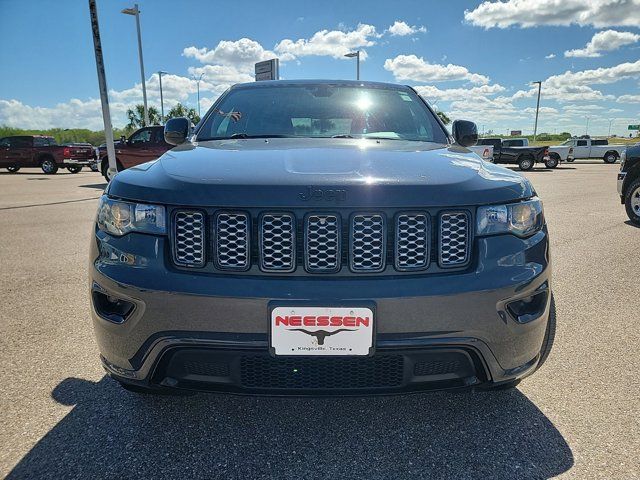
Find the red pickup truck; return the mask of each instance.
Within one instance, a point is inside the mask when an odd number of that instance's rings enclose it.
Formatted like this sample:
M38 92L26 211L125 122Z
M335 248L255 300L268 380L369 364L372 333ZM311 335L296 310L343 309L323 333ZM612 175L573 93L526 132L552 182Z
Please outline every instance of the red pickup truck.
M119 141L115 143L117 170L120 171L158 158L173 146L164 141L164 126L152 126L141 128L136 131L127 139L123 136ZM100 169L106 180L110 180L108 173L108 163L106 146L101 145L98 152Z
M24 167L40 167L45 174L55 174L59 168L66 168L72 173L77 173L85 166L90 166L95 160L95 150L90 146L59 146L53 137L34 135L32 136L13 136L0 138L0 168L5 168L10 172L16 172Z

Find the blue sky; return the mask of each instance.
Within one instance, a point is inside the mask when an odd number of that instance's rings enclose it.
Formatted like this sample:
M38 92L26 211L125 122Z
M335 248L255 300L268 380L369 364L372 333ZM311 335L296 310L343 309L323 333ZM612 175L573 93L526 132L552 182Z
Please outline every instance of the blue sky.
M584 133L588 118L590 134L607 134L611 121L612 133L625 134L627 124L640 122L640 0L566 0L559 5L552 0L507 0L502 2L399 0L393 2L327 1L319 2L267 1L242 1L230 2L139 0L148 95L152 104L159 105L157 70L170 72L163 79L166 109L179 101L196 107L194 74L206 73L201 86L201 108L207 108L229 84L250 80L254 62L276 55L280 57L282 78L355 78L355 61L341 58L344 52L359 48L367 53L361 67L361 79L413 84L428 101L455 118L469 118L482 129L505 133L509 128L532 132L535 95L528 82L539 80L543 82L539 131ZM101 116L87 0L37 1L0 0L0 62L4 75L0 75L0 124L31 128L64 127L101 128ZM125 109L141 101L140 82L134 17L121 14L120 10L133 4L124 0L98 0L100 26L115 127L125 124Z

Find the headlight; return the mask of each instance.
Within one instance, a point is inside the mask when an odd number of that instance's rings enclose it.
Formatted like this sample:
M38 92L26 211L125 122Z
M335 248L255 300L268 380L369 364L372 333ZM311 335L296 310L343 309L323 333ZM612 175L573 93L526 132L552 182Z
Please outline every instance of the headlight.
M486 235L510 233L514 234L520 237L527 237L539 231L543 225L543 210L542 203L539 199L535 198L530 200L518 203L503 205L496 205L479 207L477 213L477 235Z
M96 221L100 229L110 234L117 236L121 236L131 232L137 232L155 234L166 234L166 220L165 209L163 206L125 202L110 199L106 196L102 196L100 200Z

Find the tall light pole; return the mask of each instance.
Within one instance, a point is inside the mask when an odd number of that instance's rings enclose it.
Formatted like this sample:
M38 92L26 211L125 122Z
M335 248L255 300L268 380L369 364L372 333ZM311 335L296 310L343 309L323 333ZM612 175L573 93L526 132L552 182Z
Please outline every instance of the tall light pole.
M356 58L357 68L356 74L357 72L356 79L360 81L360 50L356 50L358 51L348 53L344 55L345 57L350 58Z
M586 116L586 124L585 135L588 135L588 129L590 117L588 116Z
M202 79L205 73L201 73L199 77L196 78L195 75L191 78L196 81L197 87L197 104L198 114L199 118L201 116L200 109L200 93L199 84Z
M159 71L157 72L159 79L160 96L161 102L161 123L163 126L165 122L164 119L164 112L163 99L162 80L162 76L163 74L167 74L168 72L163 71Z
M614 120L612 119L610 119L609 122L608 136L610 139L611 135L611 127Z
M534 132L534 136L533 141L535 142L536 141L537 133L537 129L539 110L540 101L541 87L541 81L536 81L531 83L533 84L537 84L538 86L537 102L535 119Z
M121 13L135 16L136 20L137 32L138 44L139 56L141 75L143 94L144 112L144 118L145 126L148 126L150 124L147 104L147 99L145 78L144 69L142 47L140 24L139 16L140 12L138 4L134 4L134 8L126 8L121 11Z

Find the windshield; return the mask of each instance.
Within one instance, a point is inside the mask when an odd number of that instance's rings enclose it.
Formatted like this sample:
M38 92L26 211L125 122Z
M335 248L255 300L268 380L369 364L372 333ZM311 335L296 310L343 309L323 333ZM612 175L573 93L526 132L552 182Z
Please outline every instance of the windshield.
M347 138L375 138L447 143L447 136L431 112L414 92L402 89L317 84L313 85L291 85L233 89L209 113L197 135L197 141L216 139L264 137Z

